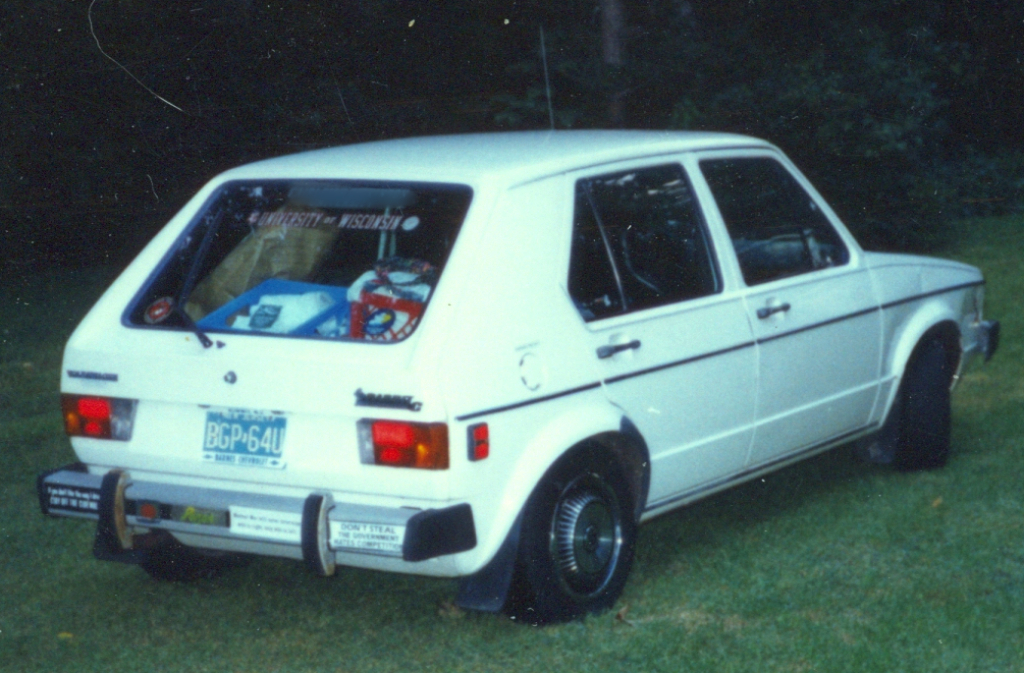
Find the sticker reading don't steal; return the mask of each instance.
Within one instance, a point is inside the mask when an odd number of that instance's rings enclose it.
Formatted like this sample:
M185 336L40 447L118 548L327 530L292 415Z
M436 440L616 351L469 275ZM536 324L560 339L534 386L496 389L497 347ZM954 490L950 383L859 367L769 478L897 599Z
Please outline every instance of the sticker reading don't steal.
M234 534L250 537L297 544L301 543L301 513L295 513L238 506L229 506L230 531Z
M330 521L330 546L333 550L401 556L406 527L402 525L381 524L346 521Z

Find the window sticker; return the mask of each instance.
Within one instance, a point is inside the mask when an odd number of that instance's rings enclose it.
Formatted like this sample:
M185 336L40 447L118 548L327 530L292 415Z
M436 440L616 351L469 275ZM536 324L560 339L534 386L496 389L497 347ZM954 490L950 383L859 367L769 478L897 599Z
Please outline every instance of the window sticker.
M394 231L400 226L405 218L405 215L390 215L375 213L347 213L340 216L337 226L340 229Z
M329 224L328 220L337 219L329 217L321 211L302 211L290 210L274 212L264 212L255 209L248 217L248 224L257 227L316 228L320 223Z
M307 228L334 227L338 229L354 230L394 231L400 228L404 231L413 231L420 225L420 218L416 216L407 217L401 214L357 213L329 214L319 210L295 210L273 211L252 210L247 219L248 224L257 228L275 227L290 228Z
M364 325L364 333L370 336L378 336L385 333L394 326L396 319L395 311L388 309L379 309L370 314Z
M171 314L173 307L173 298L169 297L161 297L150 304L144 312L143 319L146 324L158 324L162 322Z

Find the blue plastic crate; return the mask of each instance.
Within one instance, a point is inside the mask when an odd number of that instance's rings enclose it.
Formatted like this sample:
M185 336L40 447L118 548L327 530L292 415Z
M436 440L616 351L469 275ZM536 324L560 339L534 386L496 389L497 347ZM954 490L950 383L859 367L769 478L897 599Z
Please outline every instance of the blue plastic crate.
M350 308L347 298L347 287L331 286L279 279L268 279L198 321L197 325L203 329L231 331L242 333L270 333L260 329L236 329L225 323L228 318L245 307L258 304L261 298L266 295L300 295L310 292L318 291L327 293L337 303L287 333L291 335L310 336L316 334L315 329L333 316L340 322L348 322Z

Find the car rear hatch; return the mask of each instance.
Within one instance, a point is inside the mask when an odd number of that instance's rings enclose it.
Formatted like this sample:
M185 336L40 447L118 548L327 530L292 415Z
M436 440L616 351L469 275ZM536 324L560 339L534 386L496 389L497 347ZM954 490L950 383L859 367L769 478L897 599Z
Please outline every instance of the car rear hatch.
M442 464L439 456L412 455L401 442L435 441L446 413L431 385L430 365L414 358L419 329L471 199L468 186L336 181L230 181L218 189L124 309L121 329L111 330L101 315L90 315L68 345L64 366L65 420L77 418L74 446L82 461L101 468L121 467L157 480L199 484L214 480L243 489L248 482L283 494L295 488L378 495L444 497L445 481L427 476ZM427 470L388 469L379 463L403 464L410 460Z

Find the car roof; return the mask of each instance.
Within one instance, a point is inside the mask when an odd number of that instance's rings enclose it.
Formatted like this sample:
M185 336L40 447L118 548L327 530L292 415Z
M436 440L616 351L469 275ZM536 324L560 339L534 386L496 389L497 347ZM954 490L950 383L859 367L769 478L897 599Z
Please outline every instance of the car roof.
M305 152L262 161L233 169L222 175L223 179L288 178L338 178L479 184L485 181L515 184L570 170L630 159L703 149L746 147L771 147L767 142L750 137L726 133L669 131L590 130L586 131L532 131L417 137L363 143Z

